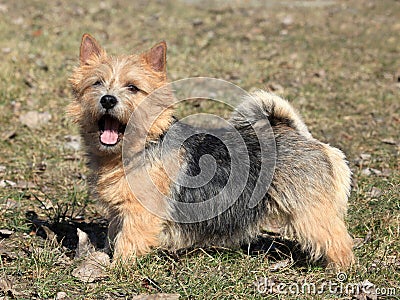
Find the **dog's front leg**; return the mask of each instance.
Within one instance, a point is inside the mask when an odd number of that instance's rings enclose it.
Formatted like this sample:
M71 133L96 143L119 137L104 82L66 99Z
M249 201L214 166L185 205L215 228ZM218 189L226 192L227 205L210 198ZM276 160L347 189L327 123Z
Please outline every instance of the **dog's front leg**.
M157 218L142 207L140 203L134 203L130 202L130 203L111 216L108 232L108 242L114 253L114 260L120 259L125 260L138 255L142 255L149 252L153 247L157 247L159 244L159 235L161 228L158 217Z

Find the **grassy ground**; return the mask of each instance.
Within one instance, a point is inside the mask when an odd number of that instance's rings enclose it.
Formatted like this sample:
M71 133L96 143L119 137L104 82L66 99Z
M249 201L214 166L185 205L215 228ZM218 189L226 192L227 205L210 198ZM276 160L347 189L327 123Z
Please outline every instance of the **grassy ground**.
M248 255L245 250L199 249L175 255L157 252L141 258L130 267L118 267L107 271L105 278L93 283L83 283L70 275L78 262L73 259L77 241L76 228L82 229L101 247L106 225L94 199L89 197L86 179L87 170L82 151L72 149L70 141L77 135L77 129L65 118L64 110L71 98L67 79L78 58L78 49L82 33L90 32L112 53L128 53L134 49L143 50L162 39L168 42L168 72L171 80L197 76L206 76L226 79L248 90L255 88L269 88L288 98L303 115L313 134L320 139L344 150L348 157L354 176L348 218L349 230L359 244L355 250L357 263L347 274L347 284L369 280L383 296L394 292L400 297L400 76L400 2L392 0L372 1L269 1L264 5L262 1L204 2L187 0L163 2L131 1L30 1L0 1L0 154L0 229L12 230L12 234L0 230L0 299L42 299L60 297L64 291L70 299L128 299L137 294L178 293L185 299L245 299L352 298L343 291L326 288L321 295L298 295L262 293L264 285L253 284L266 279L288 284L309 282L320 286L324 282L340 283L333 272L326 271L317 265L292 264L289 252L276 245L273 255L266 250L256 255ZM289 258L289 264L275 264ZM198 107L184 107L187 112Z

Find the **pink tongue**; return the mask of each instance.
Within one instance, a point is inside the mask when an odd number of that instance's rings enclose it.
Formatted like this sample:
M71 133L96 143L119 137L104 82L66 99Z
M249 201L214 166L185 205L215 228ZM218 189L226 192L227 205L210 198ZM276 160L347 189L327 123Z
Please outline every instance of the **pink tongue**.
M104 131L102 133L100 137L101 142L107 145L113 145L117 143L118 139L118 133L119 123L117 120L110 118L106 118L105 121Z

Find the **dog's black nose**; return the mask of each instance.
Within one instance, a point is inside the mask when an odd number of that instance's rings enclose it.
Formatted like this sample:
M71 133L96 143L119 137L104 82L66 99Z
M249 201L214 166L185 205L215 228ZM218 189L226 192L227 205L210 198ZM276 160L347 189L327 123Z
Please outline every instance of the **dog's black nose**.
M101 97L100 102L103 108L107 109L111 109L112 108L116 105L118 101L116 97L111 95L105 95Z

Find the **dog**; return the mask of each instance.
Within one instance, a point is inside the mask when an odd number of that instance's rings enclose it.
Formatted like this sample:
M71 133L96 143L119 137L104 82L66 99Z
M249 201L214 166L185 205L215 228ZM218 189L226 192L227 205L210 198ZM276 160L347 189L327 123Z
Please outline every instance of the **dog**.
M232 126L223 135L228 139L227 146L212 134L204 133L189 125L182 125L174 116L173 91L166 89L151 100L145 100L168 84L166 70L166 42L161 42L141 54L110 56L90 34L84 34L81 41L79 63L69 79L74 97L68 108L68 113L79 127L85 146L92 175L90 181L92 193L106 209L109 222L107 247L113 251L114 260L145 254L156 248L174 251L180 249L211 246L236 247L256 240L262 230L272 224L279 224L281 234L295 239L312 260L324 259L327 265L347 269L354 261L352 247L353 243L344 221L350 189L351 173L344 155L341 151L313 138L300 116L286 100L266 91L254 92L237 107L229 121ZM230 139L229 131L236 132L245 146L247 158L238 150L235 163L249 174L245 177L238 177L218 200L210 203L205 201L222 194L223 187L229 184L228 175L233 163L228 147L235 149L235 139ZM260 173L260 165L264 157L262 146L274 148L274 163L269 181L257 189L263 192L258 202L249 204ZM202 159L207 154L215 158L214 174L203 186L183 186L184 178L196 176L201 173ZM174 132L189 132L191 136L178 146L172 146L162 155L163 142L174 126ZM234 184L242 184L241 192L234 195ZM123 153L127 153L127 164L124 160ZM128 134L129 121L133 124Z

